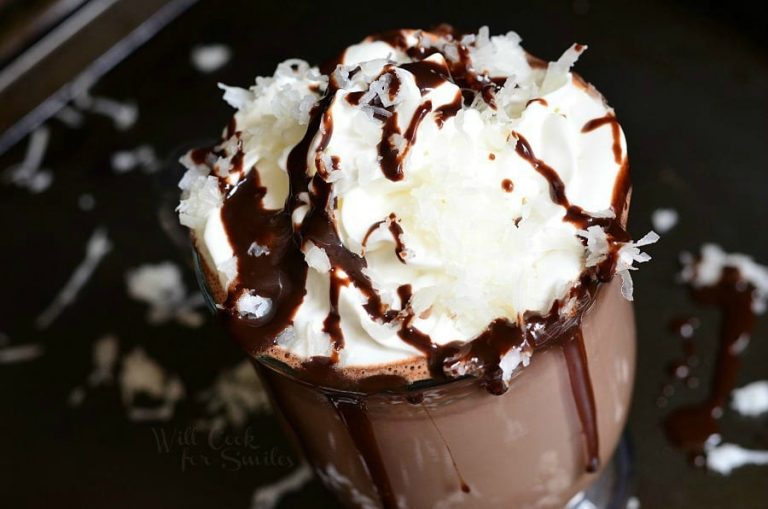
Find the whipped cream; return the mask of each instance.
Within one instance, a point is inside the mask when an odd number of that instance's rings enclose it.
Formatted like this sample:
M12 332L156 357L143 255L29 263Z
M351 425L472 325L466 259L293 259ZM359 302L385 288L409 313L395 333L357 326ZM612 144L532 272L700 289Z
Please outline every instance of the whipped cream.
M617 271L625 273L625 296L632 298L629 273L635 261L648 261L637 246L657 240L657 235L633 245L623 229L629 186L625 138L613 112L598 92L569 70L586 47L572 45L557 62L543 63L524 52L516 33L490 37L485 27L477 34L456 38L449 34L407 30L371 37L346 49L332 73L325 75L302 60L289 60L279 65L273 77L258 78L250 90L224 86L224 99L238 111L219 145L204 151L193 151L182 159L188 170L180 184L184 195L179 207L181 222L192 230L198 248L228 297L220 306L258 327L286 310L271 285L261 290L244 285L243 263L282 262L276 247L258 239L240 250L241 239L234 240L226 206L247 179L256 177L260 214L290 214L290 229L306 268L301 296L269 340L301 359L330 356L339 367L379 366L425 356L430 346L469 343L498 322L523 327L527 316L575 313L574 289L582 285L584 272L591 269L605 281ZM526 365L531 351L522 344L506 351L500 364L506 378L520 364ZM291 172L300 156L301 175Z

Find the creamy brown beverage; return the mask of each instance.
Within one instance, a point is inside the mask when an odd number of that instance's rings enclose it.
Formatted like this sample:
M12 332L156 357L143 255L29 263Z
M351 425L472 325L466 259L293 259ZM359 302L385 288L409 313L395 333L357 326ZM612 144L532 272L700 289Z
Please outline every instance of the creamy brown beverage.
M626 231L630 189L626 143L616 117L600 93L569 70L586 47L574 44L558 61L546 63L524 52L517 34L489 37L487 29L463 37L443 26L435 31L400 30L372 36L348 48L322 71L300 60L288 60L248 90L223 86L226 101L238 110L217 145L191 151L182 161L189 168L181 183L180 221L191 229L207 285L229 330L252 357L290 434L325 485L350 507L561 507L594 479L611 456L626 419L634 372L634 329L630 269L650 258L638 248L657 239L653 233L634 243Z

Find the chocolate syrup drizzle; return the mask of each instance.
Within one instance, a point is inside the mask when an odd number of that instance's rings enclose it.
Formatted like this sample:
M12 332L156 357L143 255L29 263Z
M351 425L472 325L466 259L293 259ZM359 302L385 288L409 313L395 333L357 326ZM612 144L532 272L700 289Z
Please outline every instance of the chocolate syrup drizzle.
M395 508L399 507L397 500L391 486L387 470L382 459L381 454L372 425L367 414L365 400L360 398L346 398L338 396L329 396L329 402L333 405L345 426L348 430L375 487L384 508Z
M622 164L622 153L620 131L620 126L617 119L613 113L609 113L603 117L598 118L587 122L582 129L582 133L588 133L605 125L611 125L613 141L613 150L615 162L618 164Z
M342 286L352 285L365 297L365 310L374 321L399 324L398 337L425 354L434 380L445 380L457 376L460 363L492 394L503 394L507 389L499 363L502 357L514 347L530 353L557 345L561 348L568 368L574 401L585 438L585 469L591 473L599 469L598 438L595 402L580 326L581 316L594 299L599 284L612 279L618 246L600 264L584 271L579 282L562 301L557 299L547 314L525 313L519 324L500 317L475 339L466 343L455 342L440 346L412 325L414 318L410 285L400 286L401 310L391 309L384 304L364 270L367 266L366 258L348 250L342 243L335 226L335 201L332 184L326 181L329 172L339 167L339 160L333 162L334 168L326 168L321 157L333 133L333 119L329 107L338 87L331 79L327 90L311 112L306 134L288 155L289 195L282 210L267 210L262 202L267 189L260 185L259 170L255 166L234 186L225 185L225 200L221 217L237 259L238 276L228 289L229 298L221 305L223 318L244 349L257 356L276 344L278 336L292 324L293 318L304 297L307 267L301 248L308 240L326 252L330 262L330 309L322 328L331 337L332 356L312 359L302 366L302 375L321 386L365 391L369 387L403 387L406 381L399 377L370 377L377 380L347 380L335 366L345 344L337 305ZM390 115L374 114L383 124L383 135L378 147L383 175L396 182L404 177L403 163L416 138L419 125L430 116L439 127L478 95L491 107L495 108L495 94L506 80L474 72L467 47L457 43L459 58L444 65L422 60L438 50L419 44L409 47L401 31L376 36L407 53L415 61L400 66L412 73L423 96L447 80L461 88L454 101L433 111L431 101L424 101L417 109L404 133L400 132L397 112L389 110ZM611 240L621 243L630 240L622 221L630 186L627 158L621 159L620 131L614 116L592 120L584 126L584 133L610 123L614 139L614 154L622 166L611 202L616 218L595 217L569 202L564 184L556 171L534 155L531 146L520 133L513 133L515 149L548 183L552 200L566 209L565 219L581 229L594 225L602 226ZM329 397L330 402L348 429L385 507L397 507L365 405L365 397ZM272 313L259 319L238 315L235 298L247 291L272 299ZM394 215L371 226L363 242L386 221L395 241L397 257L405 264L402 229ZM319 134L320 140L313 158L318 171L310 178L307 165L311 142ZM310 207L300 225L292 224L292 213L304 204ZM247 255L253 241L268 249L268 253L259 257ZM390 97L400 87L398 77L390 66ZM364 94L357 92L347 94L347 102L358 105ZM206 151L193 151L192 158L201 164L208 159ZM563 303L574 300L578 303L568 315L562 314ZM392 139L397 134L405 139L404 148L398 149ZM243 156L241 148L232 160L242 166ZM377 97L370 105L383 108ZM465 491L469 489L462 478L459 487ZM453 38L453 33L445 30L442 35ZM512 191L511 181L503 189Z
M720 279L716 284L699 288L691 287L690 291L693 298L698 303L719 308L722 317L716 365L708 397L699 404L681 407L669 414L665 421L665 429L670 442L687 452L695 464L704 464L702 460L707 442L720 432L718 421L723 414L731 392L737 381L737 377L741 364L741 354L747 345L756 322L756 316L753 310L754 286L745 281L736 267L724 267Z

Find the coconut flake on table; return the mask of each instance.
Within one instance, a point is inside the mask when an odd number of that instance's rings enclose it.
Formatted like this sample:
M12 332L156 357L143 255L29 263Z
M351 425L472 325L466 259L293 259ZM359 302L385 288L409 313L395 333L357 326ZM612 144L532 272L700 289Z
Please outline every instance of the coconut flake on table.
M680 255L680 260L683 266L678 278L684 283L689 284L695 288L709 287L717 284L720 280L723 270L727 267L736 268L739 272L742 280L754 287L752 307L754 312L760 314L765 312L768 299L768 267L756 263L752 257L739 253L727 253L718 245L709 243L702 246L698 259L689 253L685 252Z
M94 208L96 203L95 199L93 195L89 193L82 193L78 198L78 206L81 210L86 211L90 211Z
M99 387L113 386L116 380L120 395L127 417L134 421L167 421L173 416L177 404L185 395L184 385L177 376L168 374L157 361L149 357L141 347L135 347L121 358L118 337L108 333L94 343L92 353L93 368L83 384L76 387L69 393L68 404L72 407L80 406L86 398L89 390ZM150 398L155 404L148 406L138 405L138 398L143 395Z
M84 122L84 116L80 111L73 107L68 105L61 108L53 117L58 120L68 127L71 128L78 128L82 126Z
M111 166L113 171L118 174L126 173L138 168L147 173L152 173L158 170L160 166L160 162L154 149L145 143L133 149L117 151L111 155Z
M70 393L68 400L68 404L73 407L80 406L86 397L88 388L92 388L109 385L113 384L115 367L119 356L119 341L117 337L111 334L107 334L98 339L94 344L92 348L92 361L93 367L91 372L87 378L85 383L74 388Z
M731 407L743 416L755 417L768 412L768 380L754 382L732 391Z
M53 180L53 174L50 170L42 168L42 164L50 138L50 130L42 125L30 134L27 149L23 161L19 163L6 168L2 175L3 182L25 189L34 194L41 193L49 188Z
M735 444L727 443L721 443L716 445L709 445L706 450L706 454L707 468L722 475L730 475L733 470L749 465L768 465L768 450L757 450L747 449Z
M231 49L226 45L219 43L210 43L212 44L199 45L193 46L190 56L190 60L195 69L203 73L211 73L221 68L230 61L232 53Z
M121 398L129 419L136 421L168 421L173 415L177 404L185 395L184 387L180 379L176 376L168 374L156 361L149 357L141 347L136 347L122 359L122 367L119 378L119 385ZM136 405L136 400L142 394L160 402L157 406L148 407Z
M107 230L103 228L97 228L87 242L85 258L76 268L70 278L51 303L37 318L35 322L37 329L46 329L57 318L64 308L74 303L78 294L91 277L102 260L112 250L112 245L107 235Z
M174 263L168 261L156 264L146 264L128 271L126 275L126 282L128 294L133 298L148 304L147 321L154 326L173 320L188 327L199 327L204 321L204 316L195 310L205 304L203 296L196 291L189 294L183 282L181 270Z
M105 97L92 96L87 92L75 98L75 105L85 111L105 116L111 119L116 129L123 131L132 128L138 119L139 113L138 108L135 103L127 101L123 102L113 99Z
M678 214L675 209L667 208L658 208L652 214L652 223L655 230L662 234L666 233L675 227L678 221Z
M23 344L7 346L6 345L0 346L0 365L5 364L12 364L34 360L44 354L45 350L42 345L35 343L26 343L28 344Z
M199 400L203 403L207 417L200 423L208 428L218 430L226 428L242 428L251 416L270 411L269 400L262 384L250 362L246 359L235 366L220 373L211 387L199 395Z

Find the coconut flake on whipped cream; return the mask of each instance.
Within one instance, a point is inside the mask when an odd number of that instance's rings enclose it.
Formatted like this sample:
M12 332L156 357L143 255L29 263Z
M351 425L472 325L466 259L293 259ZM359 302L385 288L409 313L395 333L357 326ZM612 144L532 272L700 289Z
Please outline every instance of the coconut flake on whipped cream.
M406 30L371 37L346 49L329 75L299 59L281 63L272 77L259 78L249 90L221 85L225 100L238 110L218 146L188 153L181 161L189 169L181 182L180 221L192 230L196 246L229 298L219 305L244 321L270 306L279 314L286 292L301 292L282 326L271 328L269 340L301 359L326 355L341 367L379 366L424 356L431 346L471 342L499 320L522 327L529 314L547 315L558 301L570 299L587 271L622 272L625 296L631 299L631 264L650 259L637 248L658 239L655 234L633 244L622 227L628 192L626 142L613 112L598 92L569 70L586 47L574 44L558 61L545 64L526 54L516 33L490 37L487 28L459 38L447 33ZM270 236L254 229L259 239L236 239L229 205L250 178L261 226L275 224L283 214L290 219ZM303 288L295 289L283 276L289 250L300 249ZM506 379L518 365L526 365L531 351L521 346L507 351L501 367ZM273 265L270 284L262 283L253 275ZM574 312L574 303L565 302L560 313ZM286 228L292 232L290 243L284 240Z

